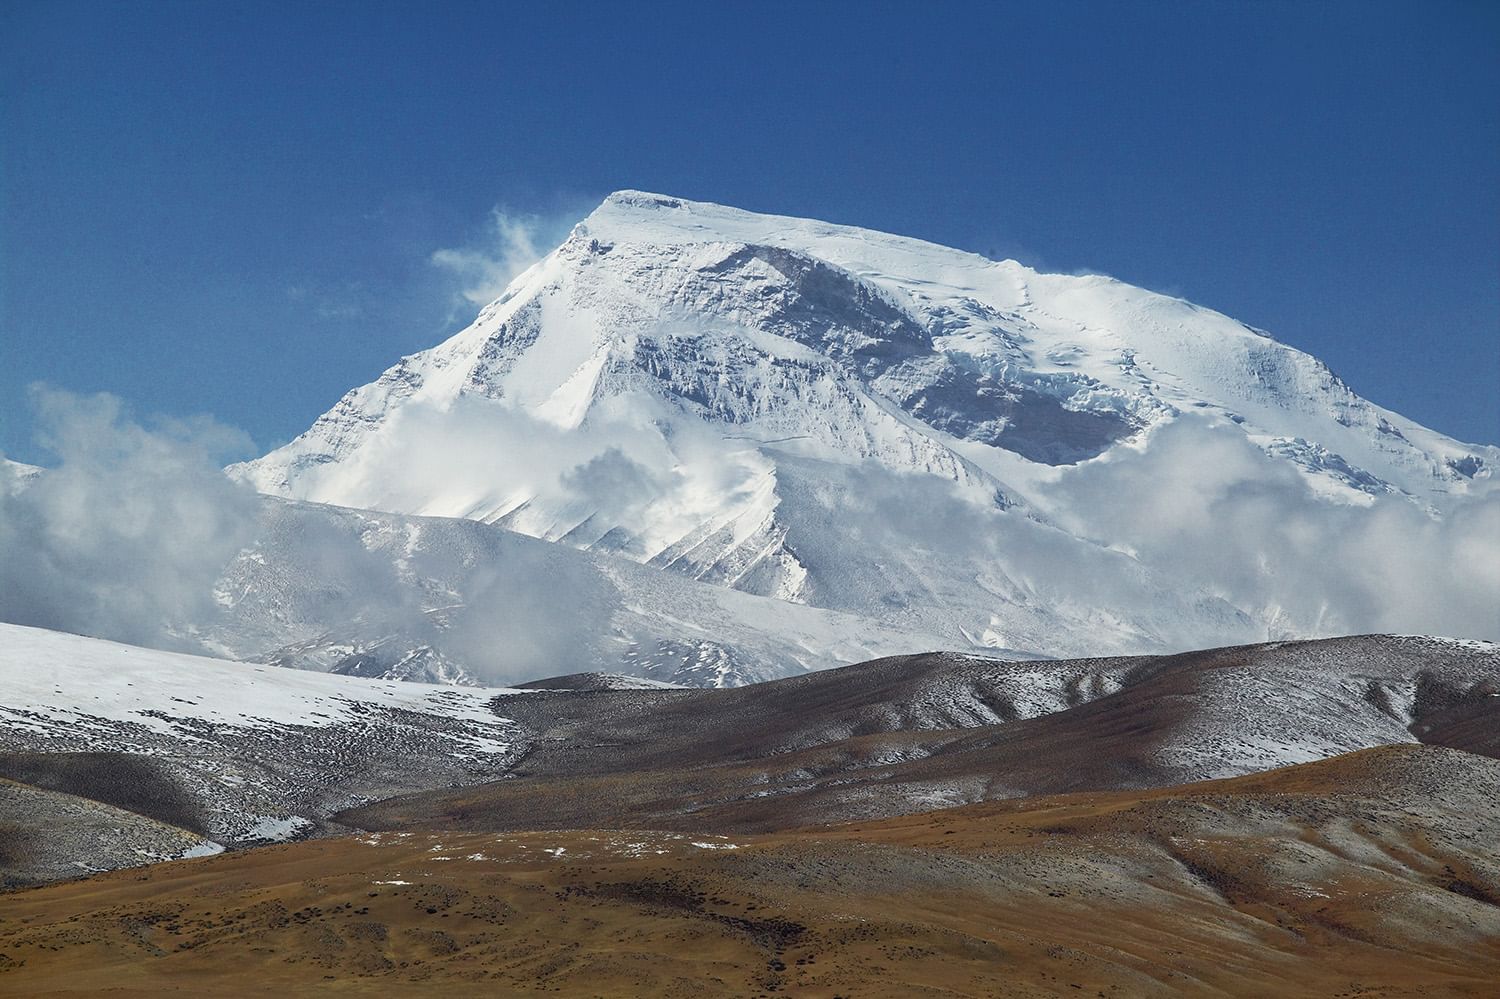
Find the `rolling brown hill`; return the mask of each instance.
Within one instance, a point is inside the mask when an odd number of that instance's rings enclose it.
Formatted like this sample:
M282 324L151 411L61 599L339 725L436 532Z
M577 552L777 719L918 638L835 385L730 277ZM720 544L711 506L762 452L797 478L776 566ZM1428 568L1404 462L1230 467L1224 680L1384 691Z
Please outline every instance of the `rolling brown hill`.
M1145 791L1084 793L1000 802L793 832L729 837L623 830L464 834L437 831L370 834L277 846L111 874L7 895L0 907L0 995L218 995L385 994L433 989L445 995L728 996L1026 996L1065 995L1490 996L1500 969L1500 761L1448 749L1403 744L1236 779Z
M440 828L479 831L620 826L729 833L766 832L835 821L881 817L996 799L1087 790L1142 789L1235 775L1402 741L1423 741L1490 755L1500 755L1500 647L1394 635L1231 647L1166 656L1013 663L945 653L892 658L730 690L588 690L571 677L534 683L535 692L496 698L495 709L528 733L526 750L500 781L400 796L339 813L335 820L362 829Z
M80 877L88 873L222 851L222 847L189 830L132 810L73 794L0 778L0 891Z

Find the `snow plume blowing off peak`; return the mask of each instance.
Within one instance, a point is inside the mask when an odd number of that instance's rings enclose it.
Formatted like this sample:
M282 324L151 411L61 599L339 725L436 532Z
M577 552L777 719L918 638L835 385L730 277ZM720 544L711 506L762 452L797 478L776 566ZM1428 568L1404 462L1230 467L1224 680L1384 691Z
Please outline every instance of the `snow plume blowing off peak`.
M563 239L578 220L587 214L593 204L580 204L559 211L543 214L518 212L499 206L492 209L481 232L462 245L435 250L428 259L433 266L451 275L457 283L459 297L471 306L483 306L499 298L513 280L544 257L549 250Z

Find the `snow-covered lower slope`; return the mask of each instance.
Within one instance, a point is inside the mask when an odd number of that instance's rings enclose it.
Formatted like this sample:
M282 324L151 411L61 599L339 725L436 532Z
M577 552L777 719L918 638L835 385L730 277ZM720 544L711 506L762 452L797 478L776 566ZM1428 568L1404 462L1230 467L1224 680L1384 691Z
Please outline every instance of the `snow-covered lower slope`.
M130 754L147 760L200 807L199 824L214 841L227 844L283 839L315 830L326 816L349 805L409 790L494 779L520 751L516 727L490 709L490 701L504 689L443 686L341 677L157 651L33 628L0 624L0 753Z
M604 672L696 686L734 686L926 647L973 645L955 628L924 628L785 602L694 581L605 552L585 552L470 520L402 516L266 498L253 544L230 563L217 586L217 611L207 619L181 622L180 632L226 657L363 676L453 683L512 683L563 673Z
M473 518L590 551L605 551L743 592L876 618L969 642L1065 653L1183 648L1291 634L1410 627L1407 621L1355 620L1272 581L1248 593L1182 569L1172 551L1153 557L1110 522L1111 487L1098 487L1097 470L1144 455L1164 456L1153 477L1203 482L1224 458L1201 445L1171 448L1173 425L1205 426L1251 451L1337 508L1394 500L1433 517L1492 489L1500 449L1457 443L1360 398L1316 359L1213 311L1105 278L1051 275L902 237L631 191L611 195L561 246L521 276L464 331L351 392L293 443L232 471L270 494L401 513Z

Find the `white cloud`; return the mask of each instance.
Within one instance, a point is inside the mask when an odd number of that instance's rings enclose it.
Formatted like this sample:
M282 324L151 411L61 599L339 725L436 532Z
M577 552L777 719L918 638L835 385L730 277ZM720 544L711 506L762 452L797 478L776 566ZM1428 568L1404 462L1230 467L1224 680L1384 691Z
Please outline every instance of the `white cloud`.
M1275 635L1301 636L1378 632L1415 632L1500 640L1500 491L1459 500L1443 518L1435 518L1402 497L1381 497L1368 507L1335 504L1316 495L1298 471L1263 454L1239 433L1185 417L1158 431L1143 451L1122 451L1110 459L1082 465L1065 475L1048 495L1063 526L1133 552L1141 561L1185 586L1200 586L1254 615Z
M410 552L365 518L268 501L222 474L221 460L252 450L245 435L205 417L136 421L117 397L34 390L41 441L59 460L43 472L0 461L0 620L157 648L206 652L195 636L260 635L265 622L274 622L262 646L240 648L240 654L260 654L297 635L330 634L369 641L395 636L414 645L431 643L453 654L484 681L511 681L596 666L596 647L611 640L608 623L618 598L608 580L579 555L558 556L552 546L492 531L490 557L471 563L442 544ZM580 474L607 477L617 492L641 474L623 455L608 449ZM227 610L214 599L215 584L226 578L237 579L237 605ZM441 625L428 613L430 591L449 595Z
M119 399L109 395L80 396L43 387L32 390L43 444L58 457L59 466L21 483L10 465L0 466L0 473L11 479L0 492L0 620L161 647L194 648L190 637L172 631L168 623L202 619L211 611L212 585L227 562L252 538L257 497L248 489L231 482L220 472L219 459L251 450L247 436L205 417L160 421L150 430L129 417Z
M568 431L497 400L463 395L444 408L420 401L404 405L363 445L357 462L327 464L306 472L299 497L378 509L414 510L430 515L486 518L525 500L526 532L554 536L590 516L600 525L627 524L646 550L677 540L716 511L746 500L768 468L767 462L750 450L725 451L718 437L645 394L620 395L597 407L583 425Z

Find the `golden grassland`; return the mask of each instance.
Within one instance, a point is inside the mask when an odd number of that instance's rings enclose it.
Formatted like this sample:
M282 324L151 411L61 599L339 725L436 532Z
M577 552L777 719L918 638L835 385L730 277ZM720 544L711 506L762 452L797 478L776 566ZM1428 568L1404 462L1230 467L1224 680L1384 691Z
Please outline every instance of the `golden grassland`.
M706 996L1158 996L1162 995L1493 996L1500 977L1500 839L1499 808L1439 794L1431 808L1391 803L1390 787L1416 792L1450 760L1480 758L1428 747L1388 747L1266 774L1151 791L1066 795L941 810L870 822L732 837L626 830L484 833L418 829L326 839L140 868L0 896L0 993L7 996L405 994L431 986L439 995Z

